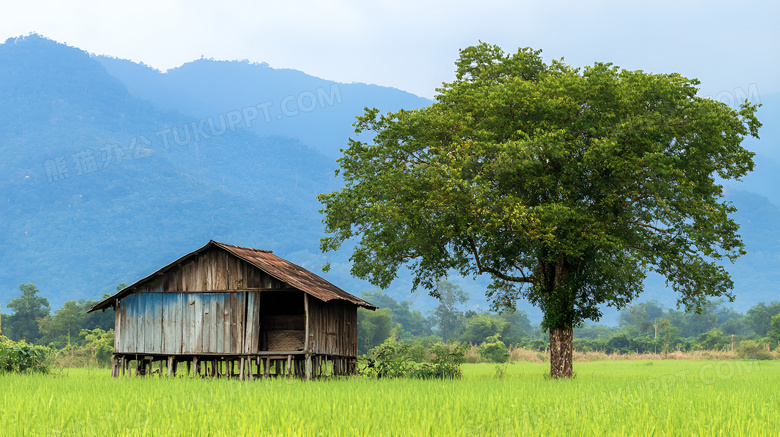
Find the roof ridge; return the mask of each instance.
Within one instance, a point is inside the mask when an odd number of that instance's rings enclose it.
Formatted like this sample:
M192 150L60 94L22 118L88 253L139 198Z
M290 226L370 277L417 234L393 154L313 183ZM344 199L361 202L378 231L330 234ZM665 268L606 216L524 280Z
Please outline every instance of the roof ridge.
M243 249L264 253L273 253L273 251L271 250L267 250L254 248L250 247L234 245L220 242L213 240L212 239L213 242L223 246L233 247Z

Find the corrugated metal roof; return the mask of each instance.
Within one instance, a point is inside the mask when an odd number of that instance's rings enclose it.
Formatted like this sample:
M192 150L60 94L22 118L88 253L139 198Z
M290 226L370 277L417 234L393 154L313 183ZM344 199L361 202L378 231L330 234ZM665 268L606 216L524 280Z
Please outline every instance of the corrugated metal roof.
M202 251L212 247L218 247L258 268L273 277L325 302L332 300L343 300L374 311L377 307L343 290L315 274L297 265L275 255L270 251L226 244L212 240L201 248L182 257L98 303L87 312L90 312L106 308L112 305L114 299L121 298L136 291L139 285L181 263Z

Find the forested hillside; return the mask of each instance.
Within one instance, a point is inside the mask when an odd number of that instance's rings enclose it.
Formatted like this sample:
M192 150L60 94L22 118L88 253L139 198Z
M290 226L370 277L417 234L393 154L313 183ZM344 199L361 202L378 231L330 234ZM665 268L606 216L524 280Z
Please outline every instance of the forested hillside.
M98 299L121 282L130 283L211 240L269 249L316 272L325 261L333 262L328 278L354 294L373 287L351 278L345 253L325 259L317 249L322 227L316 195L341 186L333 173L339 148L345 147L354 117L370 105L385 111L426 106L430 101L395 89L363 84L343 84L265 65L201 59L164 73L129 61L91 55L74 48L35 35L6 41L0 48L0 254L0 305L16 297L19 285L34 283L55 309L70 299ZM744 183L728 187L725 195L740 210L736 215L749 254L727 268L734 274L736 299L733 307L743 312L758 302L775 300L780 248L776 186L780 184L780 172L776 172L778 97L763 94L759 119L765 123L760 140L747 145L758 152L756 170ZM449 278L469 292L471 309L485 308L484 282ZM676 297L651 275L644 299L656 299L667 307L674 307ZM400 301L410 300L409 281L402 276L387 293ZM422 310L432 309L437 303L426 298L415 301ZM603 322L617 324L617 311L608 311ZM539 314L521 303L534 322Z

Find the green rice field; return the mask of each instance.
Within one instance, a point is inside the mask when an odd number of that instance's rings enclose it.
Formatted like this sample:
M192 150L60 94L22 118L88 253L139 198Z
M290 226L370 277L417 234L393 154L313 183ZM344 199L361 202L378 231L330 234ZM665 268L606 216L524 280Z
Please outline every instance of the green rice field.
M455 381L417 380L374 380L359 378L314 381L278 380L245 381L147 377L110 379L108 370L72 369L49 375L0 375L0 434L4 436L103 436L107 435L162 436L173 435L204 436L279 435L283 436L354 435L426 436L515 435L544 436L780 436L780 361L661 360L657 361L607 361L575 363L576 379L565 381L547 380L548 363L515 363L503 366L505 376L499 377L493 364L465 364L464 379Z

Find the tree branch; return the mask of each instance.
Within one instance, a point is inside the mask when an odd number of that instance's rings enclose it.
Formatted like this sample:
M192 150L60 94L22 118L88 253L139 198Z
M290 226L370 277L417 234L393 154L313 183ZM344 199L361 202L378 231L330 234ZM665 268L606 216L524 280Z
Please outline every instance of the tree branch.
M513 276L507 275L493 268L484 266L482 264L476 244L472 237L467 237L470 244L477 268L479 273L490 273L499 278L506 281L513 282L531 283L531 284L535 283L535 279L533 277L521 276Z

